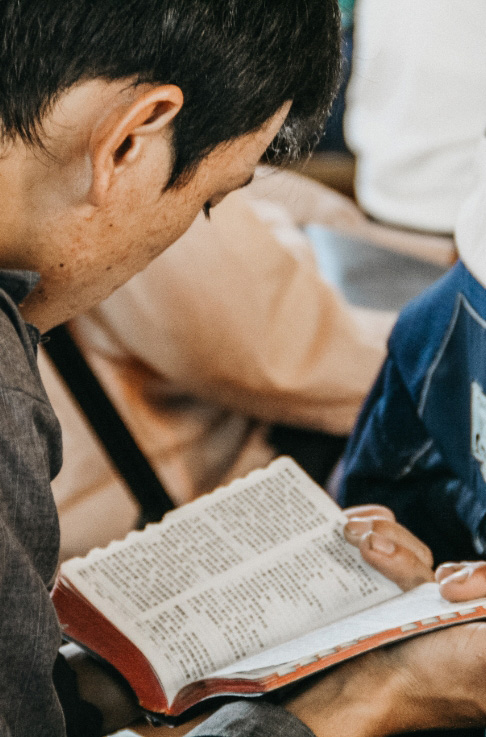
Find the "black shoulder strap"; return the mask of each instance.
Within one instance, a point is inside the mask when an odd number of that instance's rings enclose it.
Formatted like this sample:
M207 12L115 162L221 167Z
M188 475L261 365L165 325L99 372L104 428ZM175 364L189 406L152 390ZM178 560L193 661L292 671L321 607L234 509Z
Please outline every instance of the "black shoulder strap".
M158 521L168 511L175 506L164 488L91 369L66 327L62 325L53 329L47 334L50 339L45 342L44 347L102 443L116 468L141 506L143 523Z

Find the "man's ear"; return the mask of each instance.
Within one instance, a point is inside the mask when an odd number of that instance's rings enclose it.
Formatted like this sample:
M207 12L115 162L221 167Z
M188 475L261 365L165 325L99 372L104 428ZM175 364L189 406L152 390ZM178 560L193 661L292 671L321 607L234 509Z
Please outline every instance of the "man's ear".
M179 87L172 85L161 85L137 97L133 102L115 107L94 129L91 136L89 148L92 167L92 180L90 196L91 203L97 206L102 203L115 177L126 167L133 163L140 154L143 137L152 134L162 132L168 127L183 105L183 94Z

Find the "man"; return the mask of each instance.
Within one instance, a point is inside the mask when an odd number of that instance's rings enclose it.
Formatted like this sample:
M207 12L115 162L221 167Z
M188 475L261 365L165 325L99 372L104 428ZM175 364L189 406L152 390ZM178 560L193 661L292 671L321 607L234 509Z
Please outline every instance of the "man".
M57 520L48 482L60 466L60 432L38 377L34 352L41 332L100 301L181 235L202 208L207 212L230 192L251 180L256 165L271 143L274 156L291 156L324 121L338 71L338 14L333 0L293 3L190 0L137 2L114 0L30 3L4 2L0 8L2 88L0 99L2 150L0 170L3 211L0 239L1 267L22 273L2 272L0 317L1 450L0 478L2 535L0 669L0 734L5 735L63 735L66 728L51 674L61 635L47 592L57 562ZM22 302L23 317L37 327L26 326L15 305ZM84 731L95 735L93 722Z
M228 0L78 0L71 2L7 0L0 6L2 91L0 98L3 149L0 164L0 187L2 196L0 322L0 453L0 509L2 553L0 560L0 734L51 737L65 734L64 718L51 674L60 640L59 626L46 591L55 569L58 543L56 517L48 482L60 466L59 429L38 376L34 358L40 332L99 301L183 233L200 209L207 210L250 179L256 164L273 140L273 153L291 154L322 121L332 96L338 64L338 18L334 1ZM440 641L428 637L426 647L393 650L396 666L394 672L379 655L380 669L368 658L334 672L327 680L281 707L240 703L226 707L194 732L199 735L292 734L379 734L375 727L420 726L428 712L437 711L448 670L441 668L436 693L423 690L431 665L455 665L454 636L447 633ZM70 733L95 735L110 726L101 714L78 700L61 660L56 664L57 688L66 706ZM395 560L430 578L429 560L420 547L391 523L393 555L383 553L393 573ZM457 720L465 711L457 698L445 716ZM380 686L371 716L367 688ZM410 707L407 719L395 709L397 703ZM484 712L477 707L471 714L478 721ZM403 678L414 666L414 682ZM97 689L94 701L105 694Z

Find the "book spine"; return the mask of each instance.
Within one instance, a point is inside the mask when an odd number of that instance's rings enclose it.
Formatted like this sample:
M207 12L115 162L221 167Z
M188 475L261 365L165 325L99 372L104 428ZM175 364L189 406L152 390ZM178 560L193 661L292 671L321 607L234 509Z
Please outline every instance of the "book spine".
M168 713L169 709L162 687L149 662L133 643L83 597L62 584L62 580L58 579L51 595L64 634L71 640L95 654L113 666L126 680L135 693L142 708L153 712Z

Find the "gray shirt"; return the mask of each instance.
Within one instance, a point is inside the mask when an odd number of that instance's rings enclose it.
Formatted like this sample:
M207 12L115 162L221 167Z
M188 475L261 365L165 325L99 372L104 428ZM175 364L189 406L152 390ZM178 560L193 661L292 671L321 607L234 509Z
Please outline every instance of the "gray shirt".
M0 734L4 737L33 737L62 737L65 732L63 715L52 680L52 671L60 641L60 630L48 591L57 563L59 532L56 512L49 481L59 470L61 463L61 438L59 426L41 382L36 363L36 348L40 337L38 331L24 322L18 313L17 304L24 299L37 281L37 276L28 272L0 271L0 617Z
M249 700L231 703L221 708L204 722L189 733L186 737L315 737L313 732L299 720L281 707L261 701L253 702Z

